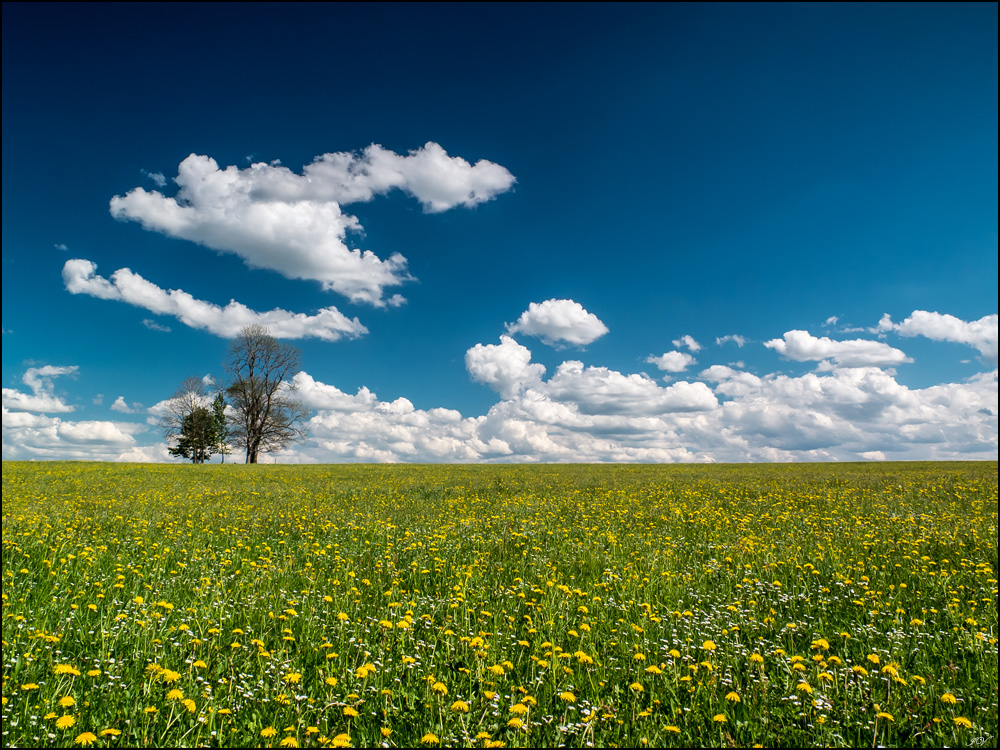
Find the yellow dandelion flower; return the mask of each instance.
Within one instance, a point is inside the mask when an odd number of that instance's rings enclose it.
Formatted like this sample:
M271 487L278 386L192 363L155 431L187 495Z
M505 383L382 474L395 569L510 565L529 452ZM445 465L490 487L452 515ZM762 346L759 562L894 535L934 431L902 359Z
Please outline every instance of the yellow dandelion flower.
M713 721L719 723L727 723L727 718L724 714L720 713L713 716Z
M84 732L77 736L74 740L75 744L83 746L88 746L95 742L97 738L93 733L89 732Z
M302 674L295 672L291 672L284 675L282 679L288 684L298 684L301 680Z
M267 738L272 738L277 734L277 730L272 726L268 726L260 732L260 736Z
M887 712L881 711L876 713L876 717L879 718L885 719L889 721L893 721L894 723L894 718L892 714Z
M809 694L813 694L813 689L809 683L802 681L797 684L796 689L801 692L804 692Z
M500 665L493 665L488 668L488 670L491 674L495 676L504 676L505 672L504 668Z
M706 640L702 645L702 649L708 651L712 651L716 650L717 646L714 642L710 640Z
M725 696L725 700L737 703L741 702L741 698L737 692L731 691Z
M667 725L665 728L666 731L679 734L681 731L679 727L671 725Z
M944 693L941 697L941 701L944 703L953 705L957 703L957 698L953 694L949 693Z
M202 660L196 660L193 664L192 666L196 668L207 668L207 663Z
M76 668L71 665L65 664L59 664L54 666L54 674L59 675L64 675L79 676L80 672Z
M335 736L331 742L331 746L339 748L347 748L352 747L350 735L346 733L342 733ZM383 734L383 736L389 736L384 734Z
M343 709L343 715L349 718L355 718L359 716L359 712L355 708L348 706Z
M380 733L383 738L387 738L392 735L393 730L388 727L383 727L380 729Z
M452 703L451 710L455 712L465 713L469 713L470 709L470 705L466 702L461 700L459 700Z
M567 691L560 693L559 698L563 701L569 703L574 703L576 700L576 696L572 692Z
M188 712L193 713L197 711L197 707L195 703L192 699L184 699L181 703L186 709Z
M448 690L446 685L439 681L433 684L431 688L432 692L439 696L443 696L447 695Z
M102 671L99 669L91 669L93 670L88 670L87 675L90 677L96 677L101 675Z
M76 723L76 719L71 715L65 715L56 720L56 727L61 730L67 729L71 727Z
M58 705L63 708L68 708L74 706L76 702L72 696L64 696L58 700Z
M425 744L439 744L440 740L436 734L428 732L421 738L421 742Z
M643 686L637 682L633 682L628 688L634 692L639 693L645 692Z
M181 677L180 673L172 670L166 669L161 672L160 676L163 682L170 683L178 681Z
M968 719L964 717L958 716L959 717L954 717L953 721L956 726L962 728L972 728L972 722Z
M529 712L529 708L524 704L519 702L515 704L511 707L510 712L516 715L524 715Z
M121 731L117 729L113 728L106 728L99 733L101 737L110 736L115 738L121 735Z
M21 689L25 691L37 690L39 688L38 684L34 683L26 683L21 685Z
M290 736L284 738L280 741L279 746L284 747L296 748L300 746L295 736Z
M876 654L872 653L867 656L867 660L873 664L877 665L880 664L880 657Z
M514 729L521 729L524 725L523 721L518 717L514 717L507 721L507 726Z
M178 701L183 699L183 692L179 689L176 688L171 690L167 693L167 699L170 700Z

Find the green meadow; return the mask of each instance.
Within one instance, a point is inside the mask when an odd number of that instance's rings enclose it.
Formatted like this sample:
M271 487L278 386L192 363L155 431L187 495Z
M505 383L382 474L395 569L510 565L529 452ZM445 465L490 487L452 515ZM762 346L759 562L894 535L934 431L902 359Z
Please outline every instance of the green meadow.
M353 466L135 465L6 462L3 466L3 742L4 747L609 746L993 746L997 737L997 463L954 463L673 466Z

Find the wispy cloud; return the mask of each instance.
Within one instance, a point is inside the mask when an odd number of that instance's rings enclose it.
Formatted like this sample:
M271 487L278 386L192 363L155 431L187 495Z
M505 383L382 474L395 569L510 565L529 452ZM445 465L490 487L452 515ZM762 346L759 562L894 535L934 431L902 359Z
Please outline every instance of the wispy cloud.
M912 361L905 353L882 342L863 339L837 341L826 337L815 337L803 330L793 330L785 333L783 338L764 342L765 347L773 349L786 358L795 361L820 361L829 360L842 367L873 367L892 366Z
M900 323L893 323L888 313L884 315L874 330L880 334L891 331L906 337L922 336L933 340L954 342L968 345L978 350L985 363L996 366L998 362L998 315L994 314L985 316L975 321L967 322L949 314L917 310Z
M96 274L96 264L86 259L71 259L63 267L63 278L67 290L74 294L85 294L103 299L123 301L158 314L173 316L190 327L209 331L216 335L227 338L235 337L241 328L255 323L268 327L273 337L286 339L313 338L332 341L345 337L354 338L367 333L367 329L357 318L349 319L334 307L323 308L313 316L276 309L259 313L234 300L224 307L200 300L181 290L163 290L127 268L120 269L113 274L110 281Z

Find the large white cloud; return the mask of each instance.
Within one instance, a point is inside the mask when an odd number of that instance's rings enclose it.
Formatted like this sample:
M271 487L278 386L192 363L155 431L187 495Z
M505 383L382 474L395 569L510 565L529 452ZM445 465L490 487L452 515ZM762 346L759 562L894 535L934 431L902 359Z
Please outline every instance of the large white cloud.
M357 218L342 211L340 205L370 200L395 188L411 194L431 213L459 206L474 206L510 189L515 180L508 170L484 159L472 165L460 157L450 157L440 145L431 142L403 157L374 144L359 155L348 153L322 154L299 175L278 164L256 163L243 170L233 166L223 169L209 156L192 154L180 163L175 181L180 188L174 198L138 187L110 201L111 214L117 219L137 221L147 229L241 256L250 267L271 269L288 277L314 280L356 302L384 305L383 290L409 280L406 259L397 252L383 260L373 253L347 247L346 232L362 230ZM397 296L388 301L393 305L402 299Z
M72 412L75 408L53 393L53 378L64 375L75 375L79 366L48 366L33 367L26 370L22 380L31 390L31 394L9 388L2 388L2 401L4 410L50 413L63 413Z
M135 434L143 432L148 428L141 424L92 420L69 421L56 417L25 412L10 412L5 405L3 411L3 460L104 460L109 461L128 460L124 455L136 448Z
M522 333L541 338L546 344L555 344L566 343L578 346L587 345L608 332L608 327L595 315L587 311L580 303L567 299L550 299L540 303L530 303L528 308L515 323L507 324L508 333Z
M968 345L978 350L984 362L996 367L998 360L998 315L994 314L985 316L975 321L968 322L948 314L917 310L900 323L893 323L889 314L884 314L875 331L882 332L892 331L906 337L921 336L934 340L954 342Z
M905 353L882 342L863 339L837 341L826 337L815 337L803 330L793 330L785 333L782 339L775 339L764 342L764 346L773 349L786 358L796 361L817 361L832 360L836 365L844 367L892 366L912 361Z
M265 325L275 338L292 339L313 337L332 342L344 337L354 338L368 332L366 328L357 318L349 319L334 307L323 308L313 316L276 309L259 313L234 300L224 307L200 300L181 290L164 290L126 268L120 269L113 274L110 281L96 274L96 264L86 259L71 259L64 264L63 277L67 290L74 294L87 294L98 298L123 301L158 314L173 316L190 327L205 330L222 337L233 338L245 326L253 324Z

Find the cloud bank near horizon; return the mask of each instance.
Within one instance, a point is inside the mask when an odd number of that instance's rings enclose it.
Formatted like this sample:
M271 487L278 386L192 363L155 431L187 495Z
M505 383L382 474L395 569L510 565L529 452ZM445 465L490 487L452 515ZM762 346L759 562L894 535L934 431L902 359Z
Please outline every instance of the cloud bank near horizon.
M692 379L661 384L642 373L628 373L566 359L546 378L546 367L533 361L530 349L504 334L498 344L476 344L466 352L465 365L470 378L494 390L500 398L484 415L468 416L449 408L419 409L405 396L386 402L365 386L352 395L303 371L295 379L298 395L310 412L308 441L276 455L281 462L398 461L453 462L635 462L702 462L997 459L997 369L961 381L913 389L899 382L894 369L907 355L881 342L858 339L838 342L791 330L763 345L785 357L790 353L819 364L814 372L757 374L735 366L716 364L705 367ZM68 422L36 412L74 409L53 396L52 378L75 373L76 367L31 368L22 380L31 392L4 389L4 458L91 457L106 460L169 460L162 445L138 446L134 437L146 424L92 421ZM996 316L985 317L986 331L963 342L978 348L996 336ZM948 321L948 331L967 330Z

